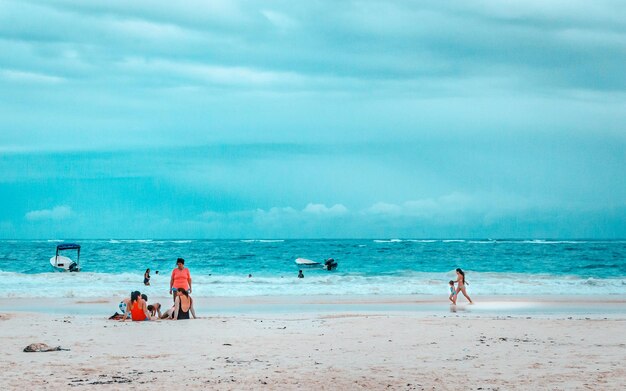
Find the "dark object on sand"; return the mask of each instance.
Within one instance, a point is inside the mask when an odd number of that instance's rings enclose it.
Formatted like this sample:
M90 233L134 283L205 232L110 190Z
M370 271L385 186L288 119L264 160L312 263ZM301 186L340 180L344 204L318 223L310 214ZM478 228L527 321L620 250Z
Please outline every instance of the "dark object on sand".
M333 258L329 258L324 262L324 266L326 270L330 270L328 271L334 270L337 268L338 264Z
M55 347L51 347L48 345L44 343L34 343L29 345L22 350L25 352L40 352L61 351L68 351L71 349L66 349L62 348L59 346Z

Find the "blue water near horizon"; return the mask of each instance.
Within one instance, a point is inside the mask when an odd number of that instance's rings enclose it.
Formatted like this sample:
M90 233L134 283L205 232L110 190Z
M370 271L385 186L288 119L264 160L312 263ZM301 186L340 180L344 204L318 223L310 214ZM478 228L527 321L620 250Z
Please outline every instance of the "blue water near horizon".
M61 240L0 240L0 297L108 297L112 295L126 295L128 291L137 289L147 293L163 295L167 292L169 276L177 257L184 257L193 277L195 296L313 295L345 294L358 295L446 295L448 288L447 281L455 278L454 268L460 267L467 271L470 295L626 295L626 240L444 240L372 239L350 240L108 240L81 240L81 273L53 273L49 261ZM330 272L317 268L304 268L305 279L296 279L299 267L293 261L299 257L320 261L332 257L339 262L338 270ZM152 269L152 286L144 288L142 281L145 268Z

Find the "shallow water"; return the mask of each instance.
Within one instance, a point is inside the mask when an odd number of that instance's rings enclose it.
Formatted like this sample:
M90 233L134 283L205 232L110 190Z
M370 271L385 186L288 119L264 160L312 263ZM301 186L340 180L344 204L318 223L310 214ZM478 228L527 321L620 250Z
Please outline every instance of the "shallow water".
M461 267L467 271L470 295L626 295L626 241L534 240L381 240L81 240L81 273L53 273L49 261L59 241L0 241L0 297L107 297L138 289L149 293L162 294L167 291L170 273L178 257L184 257L192 275L195 296L330 295L448 295L448 280L455 279L454 268ZM305 279L296 279L299 267L293 262L298 256L320 261L332 256L339 264L338 270L330 272L317 268L304 268ZM152 287L144 287L142 281L146 267L152 270Z

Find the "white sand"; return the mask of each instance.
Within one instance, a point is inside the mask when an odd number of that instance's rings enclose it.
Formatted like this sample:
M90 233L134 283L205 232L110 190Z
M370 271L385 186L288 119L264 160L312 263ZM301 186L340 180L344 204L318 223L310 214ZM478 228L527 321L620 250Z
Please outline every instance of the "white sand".
M422 315L409 311L391 313L342 311L333 313L307 312L298 315L269 312L253 315L237 314L186 321L120 322L105 320L103 316L81 315L62 315L5 311L0 316L0 340L2 344L0 389L90 389L107 390L130 389L288 389L325 390L381 389L494 390L529 389L572 390L580 389L603 390L623 389L626 384L626 319L620 317L587 319L583 316L553 318L490 316L471 314ZM67 351L40 353L23 353L22 349L35 341L71 349Z

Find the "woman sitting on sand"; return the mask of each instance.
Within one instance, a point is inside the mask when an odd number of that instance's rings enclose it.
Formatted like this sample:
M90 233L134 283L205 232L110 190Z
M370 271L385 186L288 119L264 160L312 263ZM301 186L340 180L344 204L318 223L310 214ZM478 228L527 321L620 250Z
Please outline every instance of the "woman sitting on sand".
M458 293L461 292L468 300L470 304L474 304L473 303L471 299L466 292L465 284L469 285L465 280L465 274L463 270L459 268L456 269L457 279L456 281L457 285L456 293L453 297L453 304L456 304L456 301L458 297Z
M130 308L131 319L134 321L140 321L151 320L150 315L148 311L146 302L141 296L140 291L135 291L131 293ZM123 322L126 318L126 313L122 320Z
M177 291L177 296L175 300L173 319L176 320L186 319L190 319L189 315L190 311L194 319L196 318L195 312L193 306L193 300L185 289L179 288Z

